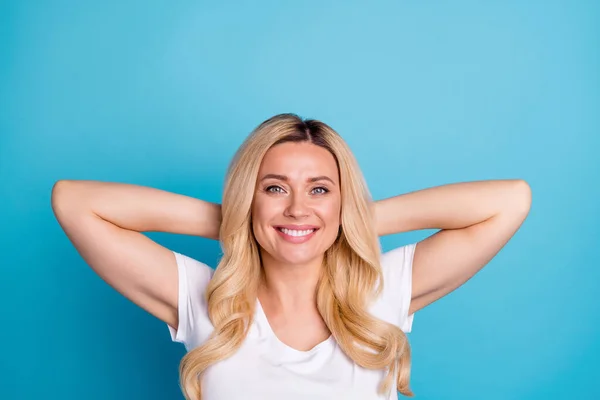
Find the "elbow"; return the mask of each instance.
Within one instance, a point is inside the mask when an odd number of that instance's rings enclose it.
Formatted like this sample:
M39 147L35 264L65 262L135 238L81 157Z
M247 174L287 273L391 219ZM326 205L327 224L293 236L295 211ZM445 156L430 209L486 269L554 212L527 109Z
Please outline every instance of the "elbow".
M54 183L54 184L51 191L51 201L53 208L58 199L64 195L67 185L68 187L69 181L67 180L59 180Z
M51 206L54 213L57 217L61 214L70 209L72 209L71 203L69 199L74 197L70 194L73 192L73 181L67 180L58 180L53 186L51 192Z
M62 199L63 199L67 182L66 180L60 180L55 182L52 188L51 193L51 206L56 216L61 208Z
M532 191L530 186L524 179L519 179L515 181L514 192L511 204L514 211L526 217L529 212L531 207L532 199Z

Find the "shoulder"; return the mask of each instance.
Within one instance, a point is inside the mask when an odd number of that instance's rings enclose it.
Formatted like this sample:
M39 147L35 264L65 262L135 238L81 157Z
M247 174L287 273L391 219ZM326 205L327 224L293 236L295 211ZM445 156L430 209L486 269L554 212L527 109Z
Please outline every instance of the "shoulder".
M172 340L178 342L184 343L188 350L198 346L202 341L206 339L212 330L212 326L207 312L206 289L214 273L214 269L210 267L206 264L186 255L173 251L176 259L178 272L178 327L173 327L169 326Z
M417 243L413 243L404 245L382 253L380 261L383 276L382 289L380 296L374 305L372 311L374 315L398 326L406 333L411 332L413 316L408 314L410 304L412 295L412 270L414 255Z
M412 243L410 244L404 245L382 253L381 256L381 265L383 270L391 273L398 272L405 268L411 268L417 243Z
M208 283L214 274L214 269L206 264L186 255L173 251L176 259L180 283L182 279L190 283Z
M202 308L206 307L205 293L208 285L214 274L214 269L206 264L191 257L174 251L177 264L178 274L179 309L181 309L181 303L187 301L193 308Z
M380 263L383 275L383 291L390 292L386 289L392 289L396 292L398 290L411 290L410 286L412 278L412 269L415 251L417 243L413 243L404 245L382 253L380 259Z

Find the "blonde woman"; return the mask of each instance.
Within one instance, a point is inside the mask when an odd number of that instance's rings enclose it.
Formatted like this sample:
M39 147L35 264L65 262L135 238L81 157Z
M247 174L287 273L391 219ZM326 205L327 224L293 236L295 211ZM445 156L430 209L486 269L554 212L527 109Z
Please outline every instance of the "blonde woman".
M186 399L214 400L219 399L396 399L397 391L409 397L410 349L405 333L410 332L415 312L459 287L490 261L515 233L529 213L531 190L524 180L506 180L467 182L435 187L373 202L351 151L337 133L322 121L304 120L293 114L280 114L260 124L245 141L230 164L221 205L142 186L92 181L58 181L53 188L52 205L57 219L82 257L102 279L135 303L167 324L173 340L185 344L187 352L180 365L181 388ZM196 260L162 247L140 232L158 231L201 236L221 241L223 256L215 270ZM441 229L424 240L381 253L378 236L420 229Z

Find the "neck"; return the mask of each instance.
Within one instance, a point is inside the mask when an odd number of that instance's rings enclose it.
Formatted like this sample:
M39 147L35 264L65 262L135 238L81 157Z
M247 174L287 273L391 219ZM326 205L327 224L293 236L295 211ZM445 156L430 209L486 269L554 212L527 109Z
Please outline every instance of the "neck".
M316 291L318 282L322 272L323 256L319 257L304 264L286 264L274 259L269 254L263 254L262 261L263 278L259 290L259 297L267 298L270 303L278 308L287 309L305 309L307 305L316 306Z

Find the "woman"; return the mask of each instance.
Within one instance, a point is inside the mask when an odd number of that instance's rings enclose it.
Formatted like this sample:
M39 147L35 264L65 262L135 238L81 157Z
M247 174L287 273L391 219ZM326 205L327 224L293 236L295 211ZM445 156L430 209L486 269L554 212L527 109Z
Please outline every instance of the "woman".
M528 214L532 194L524 180L481 181L438 186L373 203L353 155L338 134L326 124L315 120L304 120L293 114L280 114L260 124L239 149L229 169L221 206L152 188L123 184L87 181L58 181L53 189L52 204L57 219L83 258L104 280L129 299L168 324L173 340L184 343L188 351L180 365L181 386L186 399L396 399L396 390L409 397L410 351L405 333L410 331L415 312L459 287L487 263L515 233ZM199 261L164 248L141 234L148 230L194 235L221 240L223 255L215 271ZM378 236L420 229L442 229L426 239L380 254Z

